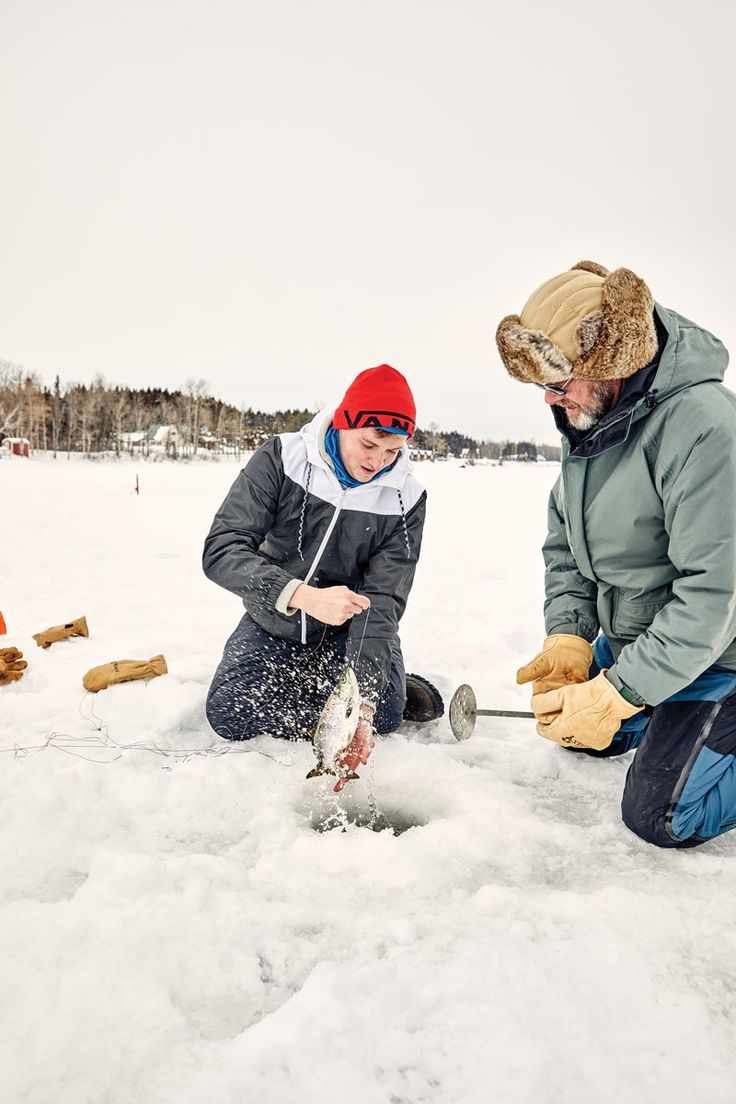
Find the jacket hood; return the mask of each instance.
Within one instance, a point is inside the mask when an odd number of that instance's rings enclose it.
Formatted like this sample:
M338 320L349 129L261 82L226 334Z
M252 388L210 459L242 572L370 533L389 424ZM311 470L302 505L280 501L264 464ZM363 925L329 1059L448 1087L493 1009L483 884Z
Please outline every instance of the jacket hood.
M633 424L670 397L690 387L709 382L722 383L729 360L728 352L720 340L703 328L674 312L655 303L654 316L659 344L658 350L652 362L626 381L618 404L594 427L584 435L570 433L559 419L558 407L552 408L557 426L568 440L571 455L575 457L591 457L625 441Z
M660 351L659 367L654 382L657 392L657 401L661 401L670 395L687 387L706 382L722 382L729 360L729 354L722 342L708 331L674 312L655 304L655 319L660 322L667 335L666 345Z
M334 413L334 406L322 410L299 431L304 438L309 462L315 466L327 471L337 478L327 458L324 443L325 434L331 423ZM380 480L381 486L402 490L409 475L409 463L408 444L404 443L396 460L390 470L381 475ZM368 482L352 489L347 493L356 494L374 484Z

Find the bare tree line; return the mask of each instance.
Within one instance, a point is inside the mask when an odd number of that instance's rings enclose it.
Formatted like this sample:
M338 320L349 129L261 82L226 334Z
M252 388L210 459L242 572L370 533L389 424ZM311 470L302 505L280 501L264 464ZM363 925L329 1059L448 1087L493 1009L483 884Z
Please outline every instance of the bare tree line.
M58 375L49 389L36 376L7 361L0 361L0 441L7 436L27 438L33 450L48 450L54 454L80 452L89 455L105 452L138 452L147 456L156 445L174 458L194 455L203 450L216 453L248 451L273 434L300 428L312 416L308 410L288 410L269 413L224 403L210 395L205 380L189 380L181 392L155 387L138 389L107 384L101 375L88 384L70 383L63 386Z
M62 383L58 375L50 389L34 374L9 361L0 359L0 443L6 436L26 438L32 449L70 456L74 452L92 456L104 453L166 454L174 458L186 458L202 452L237 455L252 450L273 434L298 430L314 413L304 408L265 412L226 403L210 395L205 379L189 379L181 391L154 387L139 389L108 384L100 374L90 384ZM433 456L452 455L474 457L559 459L559 448L522 441L478 441L457 431L442 431L434 422L427 431L418 428L413 445Z

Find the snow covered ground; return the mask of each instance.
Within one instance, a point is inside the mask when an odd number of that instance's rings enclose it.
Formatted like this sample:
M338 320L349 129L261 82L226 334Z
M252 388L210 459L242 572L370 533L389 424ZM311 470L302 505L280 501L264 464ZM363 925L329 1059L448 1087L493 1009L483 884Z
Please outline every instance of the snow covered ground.
M0 1063L3 1101L59 1104L316 1104L348 1098L356 1104L630 1102L736 1099L736 835L694 851L662 852L639 841L619 821L619 801L628 762L572 756L539 739L529 721L480 721L470 742L455 744L446 721L380 741L369 769L337 799L323 780L305 782L311 749L267 739L218 757L167 758L141 749L117 753L102 740L195 751L216 743L202 715L206 690L226 637L241 614L238 600L204 580L199 564L202 539L237 469L237 464L138 464L35 459L0 462L4 542L0 602L10 630L1 643L23 647L31 666L20 684L0 689L0 749L85 738L75 749L0 754ZM445 692L469 680L482 706L526 709L528 698L512 681L515 669L542 641L540 545L553 466L460 467L450 463L417 467L431 494L423 556L402 633L408 669L435 675ZM169 660L168 676L87 696L80 682L87 668L113 658L147 658L159 651ZM30 633L85 614L92 636L38 650ZM371 791L386 830L370 831ZM136 469L144 489L132 493Z

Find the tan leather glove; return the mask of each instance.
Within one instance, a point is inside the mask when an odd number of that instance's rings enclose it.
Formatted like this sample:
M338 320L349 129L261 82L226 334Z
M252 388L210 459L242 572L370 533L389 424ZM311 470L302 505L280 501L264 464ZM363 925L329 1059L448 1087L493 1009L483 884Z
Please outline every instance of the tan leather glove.
M9 647L5 648L0 648L0 685L5 685L19 680L28 666L28 663L22 658L23 653L14 647Z
M75 636L89 637L86 618L83 616L65 624L52 627L32 636L39 647L46 649L56 642Z
M157 655L146 661L137 661L127 660L113 661L90 669L83 678L83 686L89 691L95 693L112 685L142 679L148 679L166 674L168 670L164 655Z
M592 646L583 638L575 635L555 634L546 638L541 651L527 664L517 671L516 682L520 685L532 682L532 695L540 694L571 683L578 683L587 681L593 658Z
M608 747L623 721L642 711L643 706L634 705L625 700L607 679L603 671L593 679L579 684L572 684L535 696L532 701L533 710L539 721L537 728L539 734L566 747L587 748L602 750Z

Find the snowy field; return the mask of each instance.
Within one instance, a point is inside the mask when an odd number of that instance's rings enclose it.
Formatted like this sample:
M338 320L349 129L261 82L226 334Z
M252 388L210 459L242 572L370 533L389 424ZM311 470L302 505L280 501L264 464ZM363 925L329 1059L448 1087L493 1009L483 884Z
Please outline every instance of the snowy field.
M736 1091L736 835L684 853L659 851L635 838L619 821L619 802L629 758L598 761L571 755L540 739L529 721L480 721L471 741L455 744L446 720L379 741L370 768L337 799L324 780L305 781L312 749L265 738L227 754L179 758L112 746L131 744L195 752L220 743L208 730L202 705L225 638L240 617L240 603L200 574L200 549L211 518L237 471L236 463L142 464L33 459L0 462L4 548L0 601L11 643L23 648L31 666L21 683L0 689L0 940L0 1063L3 1101L14 1104L318 1104L347 1098L356 1104L528 1104L735 1101ZM461 468L451 463L416 468L430 492L423 556L401 635L408 668L436 677L444 693L469 680L482 707L527 709L528 697L512 676L542 642L540 542L554 465ZM80 682L87 668L114 658L148 658L160 651L168 658L168 676L87 696ZM84 614L92 635L38 650L30 634ZM14 754L4 749L41 745L53 734L60 748ZM367 828L374 801L383 831ZM143 493L132 493L137 469Z

